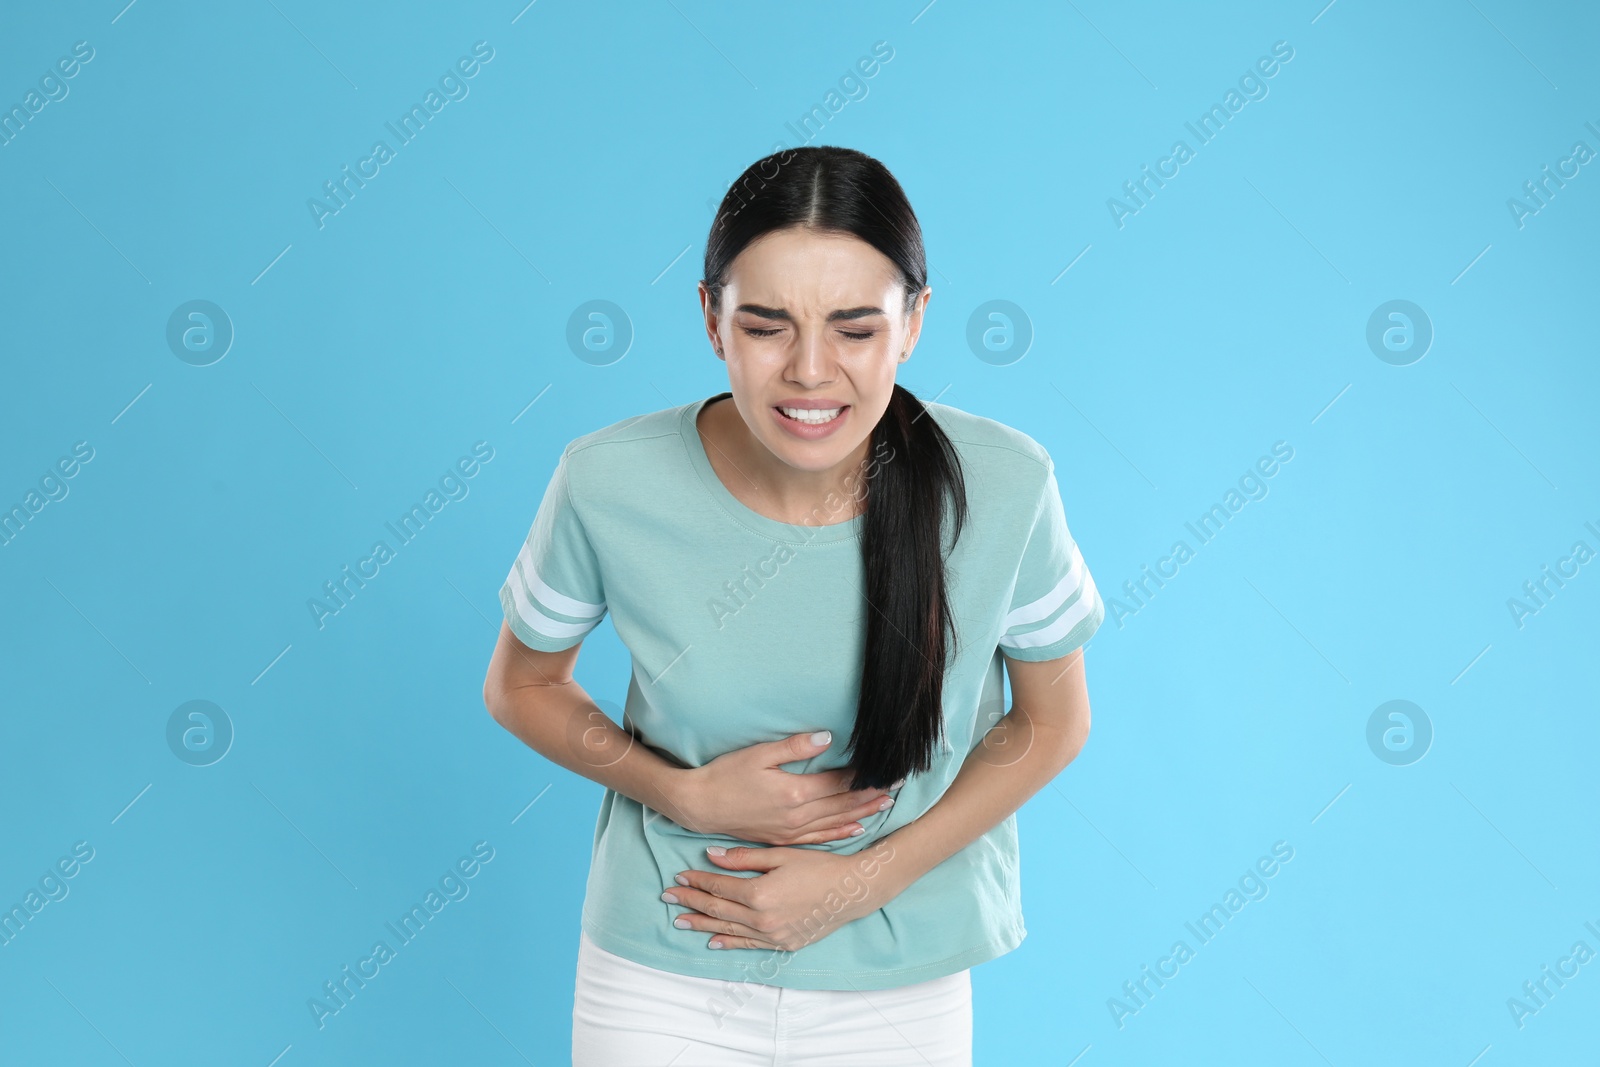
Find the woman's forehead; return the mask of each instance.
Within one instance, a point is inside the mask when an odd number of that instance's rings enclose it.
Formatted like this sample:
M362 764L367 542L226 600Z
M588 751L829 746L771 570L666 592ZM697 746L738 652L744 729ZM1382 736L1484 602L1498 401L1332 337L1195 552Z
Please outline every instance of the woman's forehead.
M752 243L732 264L728 277L728 288L734 293L736 305L752 305L806 315L825 316L841 310L886 306L887 296L899 288L899 275L892 262L860 239L832 240L817 238Z

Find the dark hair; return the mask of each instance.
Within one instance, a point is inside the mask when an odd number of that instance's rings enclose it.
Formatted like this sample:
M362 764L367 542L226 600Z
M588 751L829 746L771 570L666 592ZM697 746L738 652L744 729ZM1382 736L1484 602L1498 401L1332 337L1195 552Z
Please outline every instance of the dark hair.
M888 453L888 460L869 465L861 546L865 587L866 636L856 721L848 747L853 788L883 788L910 773L928 770L943 730L943 680L956 638L955 620L948 601L943 542L946 495L953 502L952 548L966 518L967 503L960 460L949 439L915 394L896 383L886 411L871 434L872 456ZM900 269L907 313L926 284L927 272L920 226L898 181L881 162L857 150L832 146L807 146L775 153L753 163L728 190L718 209L705 250L703 279L713 305L719 307L729 265L748 244L768 232L798 226L819 232L854 235L879 251Z

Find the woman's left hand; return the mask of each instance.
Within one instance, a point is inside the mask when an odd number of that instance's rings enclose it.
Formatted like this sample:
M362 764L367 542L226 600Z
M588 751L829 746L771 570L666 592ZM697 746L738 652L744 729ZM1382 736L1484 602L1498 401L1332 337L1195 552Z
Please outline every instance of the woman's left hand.
M799 847L733 847L720 856L707 851L709 860L727 870L764 872L752 878L691 869L678 873L678 884L667 888L662 899L691 909L675 918L676 925L714 935L709 947L798 950L848 923L878 910L904 888L892 876L894 847L886 840L850 855Z

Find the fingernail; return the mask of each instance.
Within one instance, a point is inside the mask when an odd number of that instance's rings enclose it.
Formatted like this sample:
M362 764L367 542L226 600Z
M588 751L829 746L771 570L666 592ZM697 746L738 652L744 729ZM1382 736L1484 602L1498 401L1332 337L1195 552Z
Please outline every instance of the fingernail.
M713 949L719 949L723 948L723 944L719 941L711 941L708 946Z
M865 833L865 828L859 825L850 831L850 836L859 836Z
M810 738L812 744L818 746L827 746L831 741L831 731L824 730L812 734Z
M690 884L686 877L680 874L675 876L675 881L680 885L687 886Z
M688 929L692 928L690 922L685 918L679 918L674 921L674 926L680 929Z
M905 779L903 778L891 784L892 785L888 788L893 789L897 789L904 785Z
M886 797L879 805L878 810L882 811L886 810L894 804L894 798L890 797Z
M678 899L672 892L663 892L661 895L661 899L665 902L674 904L678 903Z
M725 855L726 851L725 847L712 845L706 847L706 850L709 855L717 856L721 856Z

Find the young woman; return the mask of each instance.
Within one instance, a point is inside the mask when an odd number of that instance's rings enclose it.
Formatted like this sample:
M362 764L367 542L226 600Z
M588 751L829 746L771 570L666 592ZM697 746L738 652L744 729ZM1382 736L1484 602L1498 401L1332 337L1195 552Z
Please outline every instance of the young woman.
M700 296L707 336L728 371L728 392L622 421L575 439L565 448L501 596L505 619L484 687L493 717L545 757L604 785L580 931L572 1047L576 1067L766 1064L971 1064L970 966L1014 950L1023 940L1015 811L1077 756L1091 720L1080 648L1102 621L1105 609L1066 524L1052 457L1030 437L1002 423L916 397L894 380L918 340L929 295L919 224L898 182L878 160L848 148L806 146L755 162L723 198L706 247ZM620 728L572 680L579 644L608 612L634 663ZM1013 695L1005 711L1002 663Z

